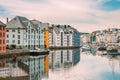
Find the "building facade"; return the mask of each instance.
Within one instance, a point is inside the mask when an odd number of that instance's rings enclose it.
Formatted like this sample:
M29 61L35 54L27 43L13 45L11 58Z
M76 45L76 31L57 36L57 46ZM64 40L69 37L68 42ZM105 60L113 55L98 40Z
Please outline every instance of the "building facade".
M0 53L5 53L6 51L6 25L2 22L0 20Z
M113 45L111 44L117 45L118 44L119 46L119 32L120 34L119 29L115 28L111 28L109 29L103 30L98 33L96 33L96 43L100 44L99 45L103 44L107 46L108 45Z
M7 43L7 46L10 48L18 48L31 49L35 49L36 47L41 48L39 47L44 48L44 40L43 35L44 37L44 31L43 31L44 29L42 27L42 23L36 20L30 20L24 17L18 16L17 16L11 20L7 23L7 29L6 33L7 31L6 35L7 41L6 39Z
M49 36L49 46L52 47L69 47L76 46L80 46L80 33L76 30L71 27L72 26L66 25L52 25L52 27L48 30L50 31Z
M2 22L0 20L0 54L5 53L6 53L6 25ZM6 66L6 61L2 60L4 61L0 61L0 68L2 68Z

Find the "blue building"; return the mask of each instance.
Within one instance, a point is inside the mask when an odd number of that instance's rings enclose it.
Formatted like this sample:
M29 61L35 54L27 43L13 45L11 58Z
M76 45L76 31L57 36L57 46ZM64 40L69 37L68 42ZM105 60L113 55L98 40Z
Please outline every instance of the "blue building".
M75 47L80 46L80 32L79 32L76 30L74 30L73 33L73 46L77 46Z

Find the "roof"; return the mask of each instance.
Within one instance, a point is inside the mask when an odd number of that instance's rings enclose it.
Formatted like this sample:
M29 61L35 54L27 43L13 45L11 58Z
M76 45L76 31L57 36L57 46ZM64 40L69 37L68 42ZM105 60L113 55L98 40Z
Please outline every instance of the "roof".
M56 25L58 26L54 25L53 27L53 31L54 30L56 34L59 34L61 29L60 26Z
M17 16L14 18L6 24L8 26L5 28L25 28L28 24L29 20L27 18L19 16Z
M71 26L67 25L52 25L53 29L57 35L58 34L60 33L60 30L63 30L65 34L71 34L73 32L73 28L72 30Z
M42 23L42 27L46 29L48 29L49 25L49 23Z
M7 26L2 22L0 21L0 26Z

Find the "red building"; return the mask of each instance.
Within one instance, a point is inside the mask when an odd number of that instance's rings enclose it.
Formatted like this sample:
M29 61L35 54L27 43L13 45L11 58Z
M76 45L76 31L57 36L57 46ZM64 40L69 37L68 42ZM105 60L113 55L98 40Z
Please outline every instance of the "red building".
M7 52L6 51L6 25L2 22L0 20L0 54ZM0 67L5 67L5 61L0 61Z

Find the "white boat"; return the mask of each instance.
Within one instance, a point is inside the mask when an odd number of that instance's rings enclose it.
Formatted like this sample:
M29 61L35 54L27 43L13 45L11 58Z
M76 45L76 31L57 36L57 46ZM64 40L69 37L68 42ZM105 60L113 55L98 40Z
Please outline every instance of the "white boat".
M88 45L90 44L84 44L82 47L82 51L90 51L91 49L92 48Z

